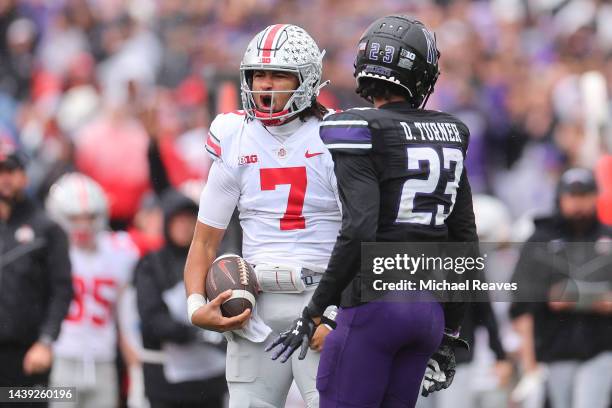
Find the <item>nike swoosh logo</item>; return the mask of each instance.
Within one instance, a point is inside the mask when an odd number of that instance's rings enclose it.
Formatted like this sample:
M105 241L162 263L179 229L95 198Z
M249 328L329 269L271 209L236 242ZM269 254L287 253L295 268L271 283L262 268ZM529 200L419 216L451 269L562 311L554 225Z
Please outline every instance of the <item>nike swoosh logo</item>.
M323 152L309 153L308 149L305 153L305 157L308 158L314 157L319 155L323 154Z
M226 265L224 264L229 261L225 260L222 260L220 261L219 261L218 265L223 272L230 281L235 285L236 283Z

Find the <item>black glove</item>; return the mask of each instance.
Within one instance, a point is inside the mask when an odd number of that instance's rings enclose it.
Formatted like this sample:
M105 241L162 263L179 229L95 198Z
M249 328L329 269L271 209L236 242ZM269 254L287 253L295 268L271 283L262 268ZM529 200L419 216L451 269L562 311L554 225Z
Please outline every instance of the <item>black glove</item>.
M445 333L440 346L438 350L433 354L428 362L424 377L421 395L426 398L429 394L448 388L452 383L455 373L456 366L455 353L455 348L464 348L469 351L469 344L464 340L452 335Z
M311 339L315 332L316 326L309 313L306 306L302 312L302 316L294 321L289 329L283 332L270 344L265 349L266 352L275 349L271 358L274 360L281 356L281 362L285 363L300 345L301 351L298 359L303 360L307 353Z

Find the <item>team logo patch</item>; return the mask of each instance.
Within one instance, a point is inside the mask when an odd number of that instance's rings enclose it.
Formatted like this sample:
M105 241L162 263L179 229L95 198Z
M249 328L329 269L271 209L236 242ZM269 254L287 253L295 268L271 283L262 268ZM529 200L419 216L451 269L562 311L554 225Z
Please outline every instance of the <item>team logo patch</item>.
M437 64L437 57L438 59L437 51L435 35L428 30L423 27L422 31L425 37L427 44L428 51L427 56L427 62L430 64Z
M254 164L258 162L258 157L256 154L253 154L249 155L241 156L239 159L239 165L243 165Z
M288 153L288 151L284 148L282 147L277 150L276 149L276 153L279 159L284 159L287 157Z
M413 61L410 60L406 58L400 58L398 62L398 66L399 66L406 69L412 69L413 65Z
M35 235L34 231L31 226L27 225L23 225L16 230L14 236L16 241L22 244L28 243L33 241L35 237Z

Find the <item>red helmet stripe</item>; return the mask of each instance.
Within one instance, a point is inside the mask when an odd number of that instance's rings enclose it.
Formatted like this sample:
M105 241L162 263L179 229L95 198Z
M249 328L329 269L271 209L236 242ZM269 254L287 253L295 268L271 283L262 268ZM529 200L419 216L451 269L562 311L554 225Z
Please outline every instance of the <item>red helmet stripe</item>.
M274 42L275 38L281 29L287 26L287 24L277 24L273 25L266 35L264 40L263 51L262 57L270 57L272 46Z
M81 177L76 176L75 179L77 182L78 187L79 191L79 195L81 203L81 209L84 210L88 207L88 201L87 186L84 179Z

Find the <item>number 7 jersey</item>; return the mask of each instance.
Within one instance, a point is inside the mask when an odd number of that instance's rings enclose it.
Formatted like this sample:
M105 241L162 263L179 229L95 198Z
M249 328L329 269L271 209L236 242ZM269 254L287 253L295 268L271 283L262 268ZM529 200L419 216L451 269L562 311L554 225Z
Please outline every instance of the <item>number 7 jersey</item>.
M239 112L217 115L211 126L205 149L213 156L214 163L200 201L199 221L216 228L226 229L234 207L238 207L243 235L243 257L252 264L276 262L294 264L312 268L325 268L337 236L341 220L336 183L331 155L319 137L319 121L313 118L292 124L296 130L283 140L273 135L257 120L248 120Z

